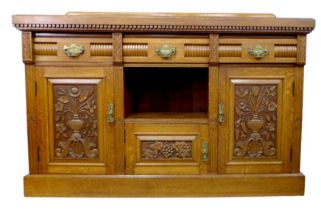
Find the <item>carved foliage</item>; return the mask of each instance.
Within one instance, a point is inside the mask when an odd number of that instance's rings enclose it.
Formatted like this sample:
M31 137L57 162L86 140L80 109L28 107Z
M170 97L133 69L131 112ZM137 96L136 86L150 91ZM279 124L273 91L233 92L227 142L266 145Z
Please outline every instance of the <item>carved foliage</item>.
M233 153L234 157L243 158L276 157L277 119L277 85L272 84L256 85L235 85L234 128L234 149Z
M145 160L153 160L172 159L191 159L192 157L192 141L142 141L141 144L141 158Z
M55 128L54 145L55 149L54 151L55 157L60 158L76 159L83 158L98 158L98 144L97 113L97 92L96 85L91 85L57 84L53 86L54 114Z

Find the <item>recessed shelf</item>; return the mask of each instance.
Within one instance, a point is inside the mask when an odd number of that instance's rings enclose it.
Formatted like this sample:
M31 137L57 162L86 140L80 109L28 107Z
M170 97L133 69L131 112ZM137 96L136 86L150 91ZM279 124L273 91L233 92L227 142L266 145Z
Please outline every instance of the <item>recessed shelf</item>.
M193 68L173 67L126 67L124 71L125 82L124 85L125 118L150 118L154 119L161 115L160 119L173 118L183 119L186 118L195 119L195 116L201 116L197 113L204 113L201 118L207 119L208 107L208 68L202 68L198 67Z
M142 112L140 113L133 113L127 117L125 119L125 123L208 123L208 113L204 112L183 113L177 112L152 112L154 113L146 112Z

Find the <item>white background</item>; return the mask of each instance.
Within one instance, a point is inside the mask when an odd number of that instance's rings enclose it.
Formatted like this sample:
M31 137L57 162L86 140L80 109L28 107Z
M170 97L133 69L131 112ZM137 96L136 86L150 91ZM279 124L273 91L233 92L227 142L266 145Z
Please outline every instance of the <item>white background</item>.
M53 1L45 0L1 0L0 5L0 69L1 73L0 80L0 183L0 209L67 209L96 209L100 208L121 209L173 209L261 209L302 209L307 208L320 209L321 187L321 172L320 167L321 147L320 128L321 106L320 93L321 65L320 46L321 35L318 26L308 37L307 60L305 73L304 104L303 135L301 170L306 176L306 191L305 196L297 197L261 197L239 198L148 198L125 199L91 198L24 198L23 193L23 176L28 174L25 103L25 91L24 68L21 56L21 33L13 28L11 22L11 14L63 14L68 11L99 11L150 12L225 12L274 13L280 17L312 17L321 22L320 7L317 0L224 0L160 0L156 1L148 0L66 0L62 1L58 0Z

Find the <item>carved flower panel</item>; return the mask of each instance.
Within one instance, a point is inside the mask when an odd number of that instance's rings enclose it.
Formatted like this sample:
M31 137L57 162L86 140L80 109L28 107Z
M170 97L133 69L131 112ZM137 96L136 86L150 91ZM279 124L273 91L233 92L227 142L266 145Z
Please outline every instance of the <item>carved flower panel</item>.
M275 158L277 149L276 147L277 139L277 90L278 88L276 84L239 84L235 86L235 91L234 120L234 141L233 156L237 158Z
M53 84L53 100L54 126L55 124L54 133L54 154L56 158L75 159L81 159L98 158L98 139L97 116L97 86L89 84Z
M192 141L160 141L155 140L157 141L152 140L154 141L141 141L141 158L144 160L161 160L180 159L192 159Z

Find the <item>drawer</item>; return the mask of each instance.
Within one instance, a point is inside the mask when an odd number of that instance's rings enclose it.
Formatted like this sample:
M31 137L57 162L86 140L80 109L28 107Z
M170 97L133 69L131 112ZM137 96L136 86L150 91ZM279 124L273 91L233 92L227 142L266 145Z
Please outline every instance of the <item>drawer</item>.
M202 124L177 124L173 125L165 124L126 124L126 174L201 174L207 172L208 144L208 125Z
M159 37L143 38L145 37L125 37L123 40L123 61L129 63L195 63L208 63L209 47L209 41L208 37L188 37L171 38Z
M234 37L220 37L219 42L219 62L222 63L296 63L297 59L297 39L294 37L280 37L274 38L272 37L262 38L258 36L256 37Z
M113 51L111 35L107 35L101 36L96 36L88 37L35 37L33 41L33 50L34 58L36 62L51 62L49 61L66 62L112 62L112 51Z
M126 63L209 63L209 51L214 49L209 49L209 39L206 37L192 38L188 37L172 38L164 38L160 37L152 38L143 38L137 37L133 38L129 37L123 39L123 61ZM297 41L296 37L268 36L225 36L220 36L218 45L214 44L212 46L218 46L218 53L219 63L296 63L297 59ZM164 55L160 54L163 49Z
M124 63L182 63L207 64L209 61L209 52L216 49L209 49L209 38L206 36L198 36L158 37L148 36L134 37L125 35L123 39L122 53ZM218 46L218 59L219 63L297 63L297 53L298 49L296 37L266 36L225 36L220 36L218 45L214 44L212 46ZM90 62L112 63L113 59L113 45L111 35L100 35L88 37L84 36L80 37L69 36L61 37L35 37L33 41L33 54L36 62ZM72 52L69 55L68 51Z

